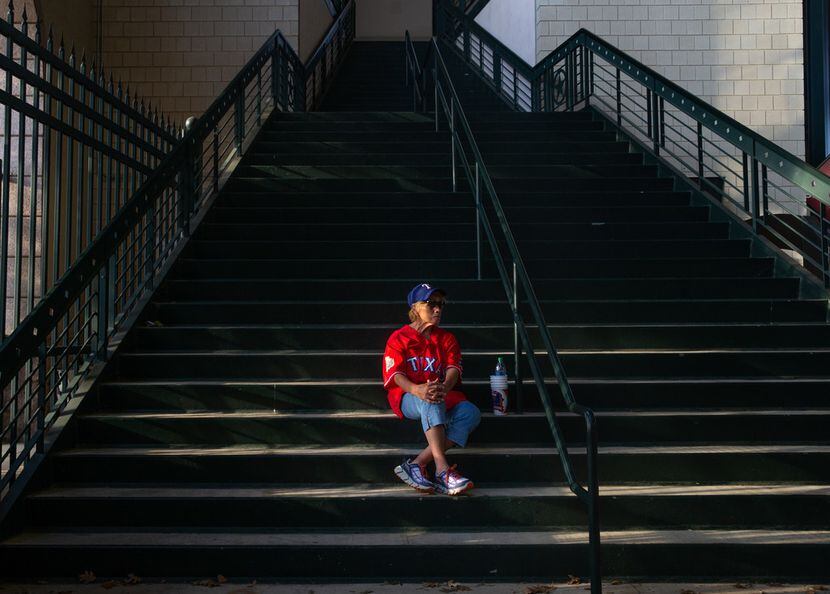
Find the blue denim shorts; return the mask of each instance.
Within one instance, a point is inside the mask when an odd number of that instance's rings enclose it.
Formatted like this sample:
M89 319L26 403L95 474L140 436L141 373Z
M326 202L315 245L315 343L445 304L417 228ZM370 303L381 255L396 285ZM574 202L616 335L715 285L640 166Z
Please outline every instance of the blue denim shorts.
M465 447L470 434L480 423L481 413L475 405L467 401L462 401L447 412L445 403L430 403L419 398L410 393L405 393L401 403L401 410L407 419L421 420L424 432L435 426L444 425L447 438L460 447Z

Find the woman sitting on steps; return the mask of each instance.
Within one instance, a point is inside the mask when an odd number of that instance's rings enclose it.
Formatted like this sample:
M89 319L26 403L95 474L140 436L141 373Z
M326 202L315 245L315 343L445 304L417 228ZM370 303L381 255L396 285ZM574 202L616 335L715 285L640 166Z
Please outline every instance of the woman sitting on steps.
M472 488L474 483L458 473L455 466L448 466L445 451L454 446L464 447L470 434L480 422L480 412L476 406L467 401L463 393L454 389L460 382L462 370L461 351L454 334L439 328L442 313L446 304L444 291L421 283L408 293L409 317L410 323L395 331L388 339L383 360L383 378L390 406L398 417L421 421L428 445L415 459L408 459L394 469L396 474L402 481L422 492L457 495ZM426 466L435 461L435 482L427 478Z

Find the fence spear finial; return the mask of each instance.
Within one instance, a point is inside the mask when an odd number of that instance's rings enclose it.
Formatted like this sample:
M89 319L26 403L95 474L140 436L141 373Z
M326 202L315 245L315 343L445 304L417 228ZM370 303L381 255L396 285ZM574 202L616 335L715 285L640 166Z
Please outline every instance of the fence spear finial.
M12 24L14 24L14 14L15 12L14 7L13 0L9 0L8 7L7 17L7 21Z

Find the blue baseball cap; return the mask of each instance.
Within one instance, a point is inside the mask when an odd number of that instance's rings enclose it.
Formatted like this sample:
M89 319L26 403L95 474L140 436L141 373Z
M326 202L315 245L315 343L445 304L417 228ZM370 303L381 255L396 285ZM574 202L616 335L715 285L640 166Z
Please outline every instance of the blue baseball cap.
M435 288L425 282L414 287L409 293L407 297L408 304L411 308L414 303L421 301L428 301L431 295L437 292L443 295L447 295L443 289Z

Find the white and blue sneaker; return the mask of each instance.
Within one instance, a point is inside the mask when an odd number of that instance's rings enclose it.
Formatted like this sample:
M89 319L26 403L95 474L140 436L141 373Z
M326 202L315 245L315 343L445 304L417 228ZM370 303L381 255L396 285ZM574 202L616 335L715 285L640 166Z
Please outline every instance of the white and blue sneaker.
M394 469L395 474L405 483L420 492L425 493L433 493L436 487L434 483L426 478L424 468L414 463L411 459L407 459Z
M469 479L460 475L457 471L455 464L443 472L436 475L435 486L435 492L452 496L458 495L474 487L473 482Z

